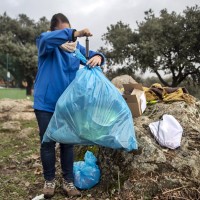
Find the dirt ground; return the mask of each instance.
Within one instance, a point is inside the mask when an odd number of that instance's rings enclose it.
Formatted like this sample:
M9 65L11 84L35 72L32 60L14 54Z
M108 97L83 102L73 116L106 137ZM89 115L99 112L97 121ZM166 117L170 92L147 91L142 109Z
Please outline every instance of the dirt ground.
M21 121L21 127L25 134L23 132L13 131L11 132L7 131L0 131L0 175L0 200L26 200L31 199L38 195L42 194L43 181L42 174L42 170L39 155L39 141L37 125L35 121ZM82 191L82 198L75 198L73 199L92 200L114 200L135 199L131 190L122 191L124 192L120 195L117 184L115 187L105 189L105 185L100 184L91 189L92 190ZM188 193L199 194L199 191L194 186L194 191L190 191L193 189L188 190L179 186L175 186L170 183L172 188L165 191L163 190L165 198L157 196L153 199L173 199L176 200L176 196L172 197L171 193L185 192L187 198L181 198L183 199L196 199L195 195L188 198ZM140 178L142 185L138 185L138 187L151 187L154 194L154 187L158 182L157 178L160 176L155 174L151 174L147 177L140 176ZM71 198L66 198L62 192L60 184L61 182L60 166L58 158L57 161L57 186L56 193L52 200L66 200ZM80 153L76 156L76 160L81 160L85 152L78 152ZM83 150L89 149L90 151L90 146ZM128 188L128 181L125 182ZM135 171L135 179L137 173ZM167 194L169 194L169 198L167 198ZM59 153L57 152L57 158ZM198 196L196 195L196 196L198 200Z
M42 194L43 183L42 170L39 155L39 142L38 131L36 121L25 121L21 122L22 131L4 131L0 130L0 190L0 200L26 200L31 199L38 195ZM97 186L90 190L86 191L82 191L82 198L77 199L91 199L89 200L100 199L104 200L107 199L118 199L117 194L113 196L110 194L105 192L101 192L101 185ZM60 184L61 180L60 167L59 161L57 158L57 186L56 193L52 200L61 200L67 199L62 192ZM80 156L85 154L83 153L76 156L76 160L81 159Z
M183 138L185 145L181 148L174 151L160 148L157 144L157 150L161 150L168 161L157 164L157 169L147 173L141 173L142 170L138 166L135 171L131 166L127 172L127 165L119 165L122 163L121 158L136 162L134 156L138 157L140 153L143 158L145 152L139 150L134 154L124 154L120 151L112 151L107 149L101 155L106 158L101 160L103 165L102 170L102 178L101 183L89 190L82 191L82 197L73 199L86 200L148 200L152 199L175 200L195 200L200 199L200 189L199 182L192 178L191 167L187 163L179 170L171 166L171 161L178 156L182 158L187 159L192 162L195 161L191 159L195 152L199 152L200 143L199 142L199 128L194 128L198 125L197 118L199 121L199 110L189 107L179 110L183 113L167 107L171 105L166 105L167 110L174 111L173 115L181 116L182 120L185 120L185 134ZM42 174L42 169L39 154L40 145L36 120L31 118L31 105L20 107L23 104L16 102L11 106L12 102L8 102L7 105L3 102L1 110L0 129L0 200L29 200L37 196L42 194L42 190L44 182ZM69 199L62 194L61 185L61 179L59 159L56 165L57 173L56 177L57 183L56 193L52 200L65 200ZM82 160L86 150L92 150L95 154L99 151L97 147L87 147L75 146L75 161ZM137 126L138 134L147 134L141 136L145 137L149 136L154 144L155 142L145 130L144 121L140 123L135 120ZM158 105L151 110L147 109L147 116L149 110L150 116L154 111L154 116L160 115L160 112L164 112L164 105L161 105L162 109ZM5 126L5 122L13 126L15 127L6 131ZM149 161L144 163L143 168L147 165L154 166L155 162ZM105 162L108 153L109 162ZM57 159L60 153L57 150ZM20 111L20 116L16 115ZM189 147L185 144L190 143ZM146 119L145 116L140 119ZM121 167L120 170L116 166ZM6 115L6 112L11 113ZM148 151L148 144L146 146ZM29 120L23 120L29 118ZM118 175L118 169L120 172ZM185 146L187 147L184 151Z

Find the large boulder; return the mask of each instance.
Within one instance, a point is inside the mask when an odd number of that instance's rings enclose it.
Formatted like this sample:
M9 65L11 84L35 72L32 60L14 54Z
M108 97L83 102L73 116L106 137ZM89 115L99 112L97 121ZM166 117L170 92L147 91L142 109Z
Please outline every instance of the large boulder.
M198 101L193 104L188 104L184 102L164 103L158 103L154 105L148 106L142 117L134 118L135 129L139 147L138 151L128 152L104 148L100 148L98 155L102 173L101 185L107 190L108 188L112 191L118 191L123 199L171 199L173 197L179 199L183 198L192 199L196 199L200 198L200 194L198 190L200 182L200 106L200 102ZM184 130L181 145L181 147L174 150L172 150L162 147L157 143L152 135L148 126L151 122L158 121L163 114L172 114L179 122Z
M123 84L136 83L137 83L131 76L127 75L120 75L122 76L118 76L114 78L113 78L111 82L118 88L120 89L123 88Z
M135 131L139 147L137 151L127 152L120 150L114 150L102 147L89 147L89 150L93 150L98 159L101 170L101 183L90 192L97 196L101 196L104 200L104 194L110 193L111 199L128 199L132 200L145 199L200 199L199 184L200 186L200 101L190 104L180 101L172 103L159 103L148 106L142 116L134 119ZM21 130L21 126L19 121L29 119L24 113L30 113L30 119L35 119L34 113L32 107L32 102L27 100L0 100L0 131L21 131L17 138L24 139L33 132L33 128L28 128ZM155 140L150 131L149 126L150 123L158 120L164 114L172 114L179 122L184 130L180 148L172 150L160 146ZM75 150L82 158L84 154L81 146L77 146ZM19 116L18 121L11 116Z
M4 131L10 131L8 132L15 131L20 131L21 129L20 125L21 125L19 121L6 121L8 122L4 122L1 127L1 130Z
M33 106L33 102L29 100L16 100L8 99L4 99L0 101L0 120L18 120L16 121L25 120L34 120L35 118L35 117L32 106Z

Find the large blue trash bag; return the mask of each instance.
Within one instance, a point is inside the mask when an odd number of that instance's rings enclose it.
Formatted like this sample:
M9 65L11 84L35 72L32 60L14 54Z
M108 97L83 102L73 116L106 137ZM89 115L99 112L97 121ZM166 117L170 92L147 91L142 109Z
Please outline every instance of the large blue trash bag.
M74 176L74 183L77 188L82 189L89 189L96 185L99 182L100 178L100 170L98 166L99 165L96 165L97 160L93 153L89 151L88 150L85 154L84 159L86 161L82 161L74 162L74 166L73 170Z
M75 78L63 93L59 99L58 99L54 113L43 138L43 142L48 142L52 140L61 143L71 144L100 145L116 149L123 149L130 151L137 148L137 142L136 140L131 112L121 94L115 87L104 75L100 67L90 68L87 66L78 70ZM86 58L81 54L79 50L76 50L76 55L83 63L87 62Z

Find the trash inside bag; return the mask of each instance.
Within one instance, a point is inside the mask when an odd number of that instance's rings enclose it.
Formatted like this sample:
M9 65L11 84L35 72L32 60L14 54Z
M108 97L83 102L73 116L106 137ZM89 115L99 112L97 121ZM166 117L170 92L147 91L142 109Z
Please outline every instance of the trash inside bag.
M83 68L78 70L75 78L58 100L54 113L43 138L43 142L48 142L53 140L60 143L72 144L99 145L116 149L123 149L130 151L137 148L137 142L136 140L131 112L122 96L112 83L106 78L99 67L91 68L91 69L86 66ZM76 50L76 55L83 63L87 62L86 58L81 54L79 50Z
M85 153L84 160L86 161L82 161L74 162L74 167L73 171L74 175L74 183L77 188L82 189L89 189L96 185L99 182L100 178L100 171L98 165L96 165L96 161L97 161L96 157L94 156L92 152L88 151Z
M171 149L175 149L180 146L182 137L183 129L178 121L171 115L164 114L160 120L156 122L153 122L149 124L150 129L155 138L161 146L167 147Z

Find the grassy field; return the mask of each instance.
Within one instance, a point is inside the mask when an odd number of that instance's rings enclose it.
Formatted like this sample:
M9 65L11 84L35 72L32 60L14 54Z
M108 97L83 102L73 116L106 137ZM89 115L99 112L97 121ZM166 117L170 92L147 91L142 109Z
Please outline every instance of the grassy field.
M40 144L38 134L37 125L36 121L22 121L21 124L21 128L24 129L24 133L15 131L10 132L8 131L2 131L1 128L2 122L0 122L0 135L1 139L0 144L0 186L0 200L26 200L31 199L36 196L42 194L43 182L42 173L42 169L39 157L40 157L39 150ZM56 194L52 200L60 200L65 198L60 191L61 191L59 184L59 178L56 183L58 188ZM59 163L57 163L57 168L60 168ZM57 176L59 177L62 175L58 174Z
M0 88L0 99L6 98L15 99L25 99L27 98L26 94L26 90L25 89L13 88ZM33 99L32 97L28 97L28 98Z
M38 129L36 121L20 121L22 132L16 131L8 131L2 130L3 121L0 121L0 138L1 136L0 145L0 200L30 200L36 196L42 194L42 190L44 181L42 174L42 170L39 151L40 145L38 133ZM62 192L61 185L61 178L62 176L60 172L59 151L57 151L57 160L56 164L57 172L56 176L57 186L56 193L52 200L65 200L65 197ZM87 191L82 191L83 198L79 198L84 200L95 199L93 198L97 192L95 191L100 189L96 186L94 189ZM84 151L77 153L75 160L83 160L83 156L86 150L84 146ZM88 147L88 150L92 151L93 147ZM76 198L69 198L75 200ZM99 198L94 198L97 199L103 199Z
M21 136L18 132L8 132L0 131L1 140L0 143L0 169L1 175L0 179L1 187L0 192L1 196L0 199L14 199L12 200L19 199L19 200L26 199L31 199L30 195L32 194L36 195L41 190L35 190L38 184L38 188L42 187L42 181L40 181L40 178L34 175L34 170L32 166L39 156L39 142L36 129L37 125L35 121L22 122L21 127L24 128L31 127L32 129L28 135ZM0 130L1 126L2 122L0 122Z

